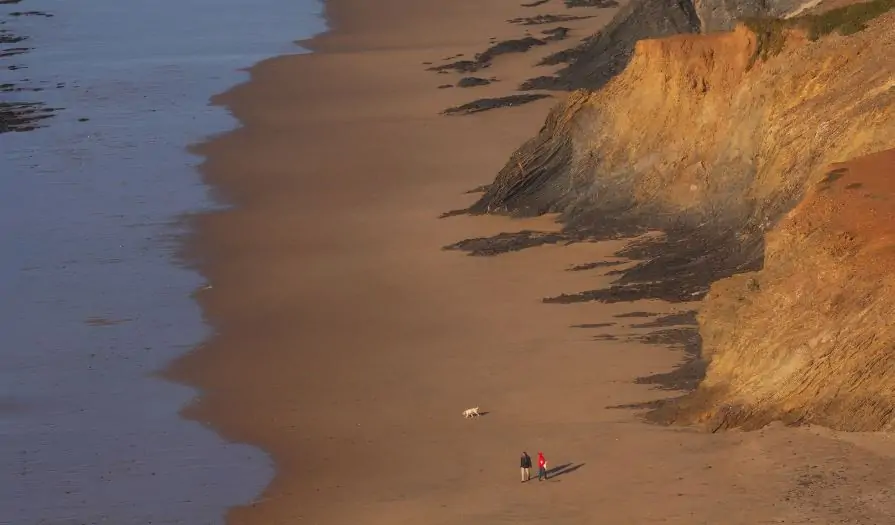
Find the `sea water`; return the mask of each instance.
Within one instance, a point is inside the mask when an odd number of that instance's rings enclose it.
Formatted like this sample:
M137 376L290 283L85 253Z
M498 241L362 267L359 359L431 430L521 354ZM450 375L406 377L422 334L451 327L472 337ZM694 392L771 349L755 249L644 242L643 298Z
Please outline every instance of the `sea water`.
M272 465L263 452L245 445L227 443L206 427L179 417L177 412L198 393L152 375L209 335L191 293L203 284L201 276L177 263L178 238L184 233L180 217L226 204L213 202L195 167L202 160L187 153L186 146L239 125L224 109L209 105L209 97L247 79L244 69L267 57L303 51L293 42L325 29L316 0L166 0L149 2L33 0L0 0L0 63L0 102L8 107L34 103L44 119L11 127L22 131L0 132L0 524L221 524L227 507L252 501L272 477Z

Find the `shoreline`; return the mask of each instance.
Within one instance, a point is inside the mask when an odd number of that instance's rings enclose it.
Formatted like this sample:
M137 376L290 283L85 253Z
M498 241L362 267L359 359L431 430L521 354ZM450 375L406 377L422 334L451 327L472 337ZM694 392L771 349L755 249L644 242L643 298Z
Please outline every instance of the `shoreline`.
M224 197L224 202L233 207L233 211L245 208L253 195L250 188L240 188L234 192L235 181L227 173L208 166L209 158L213 160L215 144L230 137L243 134L252 125L245 109L252 105L251 89L264 83L256 78L271 69L290 62L289 67L300 68L298 62L313 60L312 55L320 56L329 53L344 53L370 45L371 37L361 37L355 42L344 38L364 15L357 15L357 3L350 1L330 1L323 4L328 30L307 39L296 42L313 53L309 55L291 55L269 58L250 68L251 77L249 81L213 98L214 104L226 106L244 126L206 143L194 146L193 150L207 158L202 168L206 182ZM166 372L166 376L176 381L191 385L210 395L203 395L196 404L183 410L186 417L213 424L215 429L229 440L258 446L273 458L277 467L277 474L273 482L258 499L249 506L234 508L227 522L252 524L251 511L257 505L283 498L284 477L294 477L296 468L275 451L278 447L247 431L245 422L223 416L220 411L228 411L225 407L234 403L209 401L215 389L203 381L208 378L202 370L215 359L212 355L203 356L204 352L213 353L216 342L212 339L184 358L173 364ZM518 131L515 138L502 141L503 153L490 155L490 169L480 170L481 177L473 180L484 181L497 169L506 157L546 115L555 100L540 101L526 108L511 108L506 111L524 113L501 115L498 110L484 114L484 118L494 121L498 125L504 120L521 121L526 124L514 126ZM516 221L483 218L471 220L463 219L454 222L465 223L461 231L444 238L444 245L475 235L487 235L528 224L542 230L556 227L550 220ZM209 222L214 222L215 217L228 214L227 210L199 216L195 221L197 233L186 248L189 258L197 262L201 273L207 277L215 272L207 270L215 257L208 257L211 250L202 246L202 235L207 235ZM436 223L447 224L436 217L460 203L470 203L473 196L465 194L468 189L480 184L453 183L451 192L437 191L444 203L427 210L426 218ZM431 93L438 93L437 86L440 76L424 71L427 60L418 61L423 83L431 84ZM519 80L524 80L533 68L518 63L535 62L529 53L514 58L512 67L526 72ZM441 252L442 245L434 244L427 248L428 256L466 259L462 254ZM215 308L205 292L196 297L207 317ZM483 49L493 42L486 34L480 34L475 43L465 45ZM448 104L434 106L427 112L430 119L439 120L449 118L438 115L439 110L446 108ZM494 33L509 36L515 32L521 35L525 30L507 24L508 28ZM585 21L587 29L577 33L581 39L595 29L592 21ZM455 89L463 93L454 100L473 99L474 91ZM441 58L437 49L420 56L435 61ZM511 11L514 15L536 14L534 10L523 8ZM534 269L544 266L543 257L539 257ZM473 123L457 120L462 129ZM213 278L209 280L217 290L219 280ZM565 324L565 316L557 315L556 320ZM511 91L510 85L498 86L505 91ZM554 52L562 48L553 46L548 51ZM214 180L221 175L227 180ZM598 251L605 253L607 248L603 247ZM454 45L443 45L447 50ZM533 302L537 307L537 297ZM498 20L503 21L502 13ZM611 17L605 16L603 22Z
M563 43L501 57L484 73L501 78L492 85L472 89L436 89L443 78L426 67L483 51L491 42L524 37L526 28L505 23L510 18L556 10L550 3L532 9L504 0L485 7L469 0L449 4L390 0L371 6L357 0L329 0L323 8L329 30L299 43L314 53L273 58L251 68L251 81L216 97L244 126L199 146L205 179L233 208L200 216L189 250L212 287L197 298L216 335L171 367L167 376L197 387L204 393L184 416L210 424L227 439L260 447L276 461L277 476L255 503L230 510L228 523L445 523L544 522L557 523L749 523L795 516L780 497L797 487L800 473L817 460L836 465L876 458L856 447L846 449L811 429L713 435L643 424L632 407L676 394L633 382L635 378L669 371L683 359L683 350L645 344L639 337L655 332L634 314L645 311L657 316L681 312L660 301L544 305L542 298L609 284L608 267L592 272L570 272L572 267L609 261L625 241L542 247L495 257L471 257L441 248L465 239L527 229L549 231L559 228L549 218L457 217L438 219L439 214L468 206L475 197L464 192L490 181L516 147L538 130L558 95L523 106L458 117L440 116L441 111L480 96L500 96L536 73L535 58L569 45ZM517 460L520 451L545 452L559 477L535 489L519 485ZM584 38L607 20L576 20L575 39ZM477 404L488 414L479 421L464 421L459 412ZM882 469L866 468L866 477L881 477Z

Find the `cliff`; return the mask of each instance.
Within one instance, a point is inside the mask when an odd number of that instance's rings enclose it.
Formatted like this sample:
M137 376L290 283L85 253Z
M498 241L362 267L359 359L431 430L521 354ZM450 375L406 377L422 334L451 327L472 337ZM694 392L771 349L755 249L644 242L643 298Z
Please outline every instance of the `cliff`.
M599 89L611 78L623 70L630 61L636 42L679 34L707 33L730 30L734 27L736 20L751 17L778 17L795 11L810 10L818 4L817 0L804 3L799 0L631 0L621 9L607 26L575 47L552 55L543 61L541 65L569 64L553 76L544 76L529 80L522 85L520 89L552 89L556 90Z
M714 284L698 318L704 343L703 356L710 362L706 377L695 394L683 401L675 419L687 422L703 422L712 430L732 427L757 428L777 419L790 423L814 423L845 430L892 430L895 423L895 326L891 322L895 301L895 149L832 167L826 176L811 189L809 195L768 234L764 266L762 271L737 275Z
M523 84L520 89L556 89L567 90L584 88L597 89L625 68L631 57L635 43L640 40L684 33L697 33L700 29L699 20L691 0L668 1L662 0L630 0L604 29L588 38L578 46L547 57L540 65L569 64L555 76L538 77Z
M553 111L539 134L517 150L470 212L533 215L558 211L570 234L598 238L661 228L668 234L656 244L631 248L628 252L650 259L623 274L611 291L594 291L555 300L624 300L643 296L679 300L699 299L712 285L699 319L708 371L696 392L663 413L672 420L707 423L711 428L756 427L778 418L792 422L815 422L846 429L889 428L895 397L887 392L893 334L886 317L893 309L889 302L892 218L886 204L894 197L884 169L869 170L866 159L830 172L831 165L895 147L895 13L880 9L888 0L878 1L845 14L833 10L831 17L751 22L725 34L685 35L638 42L629 66L598 91L577 91Z
M764 227L799 198L807 182L818 179L826 165L892 146L895 137L893 77L893 16L888 14L872 22L872 28L846 38L835 34L811 43L796 32L786 37L791 43L778 54L762 61L756 33L740 24L734 32L697 36L680 36L638 42L630 65L598 92L577 91L553 111L539 134L518 149L471 211L528 214L559 212L567 219L624 214L703 223L709 220Z

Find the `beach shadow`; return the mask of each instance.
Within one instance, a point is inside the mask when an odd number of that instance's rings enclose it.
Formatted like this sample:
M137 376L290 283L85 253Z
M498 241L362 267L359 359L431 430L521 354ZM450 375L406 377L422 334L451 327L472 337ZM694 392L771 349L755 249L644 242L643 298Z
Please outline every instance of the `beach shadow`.
M615 276L616 280L607 287L544 298L544 303L567 304L595 301L612 304L616 303L652 299L675 303L698 301L706 295L711 284L718 280L740 273L760 270L763 264L764 244L763 236L747 238L726 230L708 234L690 229L667 230L665 236L634 240L614 256L638 262L632 266L606 273ZM729 239L742 239L733 242Z
M647 422L666 425L674 424L695 394L698 386L705 376L708 362L702 357L702 339L695 322L695 312L689 311L660 317L651 323L646 323L638 326L670 326L646 334L629 337L629 341L666 346L674 350L683 351L684 357L671 371L635 378L635 384L650 385L661 391L681 393L680 395L655 399L643 402L608 406L609 409L624 409L645 410L642 416Z
M686 311L660 316L650 322L640 323L630 325L631 328L663 328L681 325L693 326L697 326L696 310L688 310ZM676 339L674 342L678 342Z
M547 476L548 480L552 479L559 476L577 471L579 469L585 465L584 463L576 464L570 462L560 465L554 467L547 470Z

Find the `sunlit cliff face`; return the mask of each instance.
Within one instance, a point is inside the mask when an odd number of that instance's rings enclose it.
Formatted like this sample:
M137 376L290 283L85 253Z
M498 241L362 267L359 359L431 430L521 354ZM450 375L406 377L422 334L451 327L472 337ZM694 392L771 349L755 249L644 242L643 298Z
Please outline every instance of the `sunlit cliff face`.
M886 320L895 309L889 298L890 274L862 270L871 259L865 247L874 237L874 230L858 228L873 210L882 221L885 200L895 195L879 184L872 202L855 198L861 180L829 180L830 165L895 147L895 24L895 15L890 12L872 21L865 30L848 36L832 34L812 42L799 32L787 33L782 50L762 60L759 39L743 25L728 33L688 35L639 42L629 66L598 92L577 92L553 112L539 135L519 148L472 211L532 214L558 211L578 226L626 217L657 228L669 223L686 224L702 232L716 228L729 244L760 236L767 241L763 270L756 275L739 275L714 284L699 319L707 357L711 359L707 377L681 419L707 421L716 427L760 425L774 419L817 422L850 429L887 428L895 403L887 377L895 377L895 343ZM818 213L821 204L850 212ZM829 204L835 195L841 195L839 204ZM876 264L884 251L873 251Z

